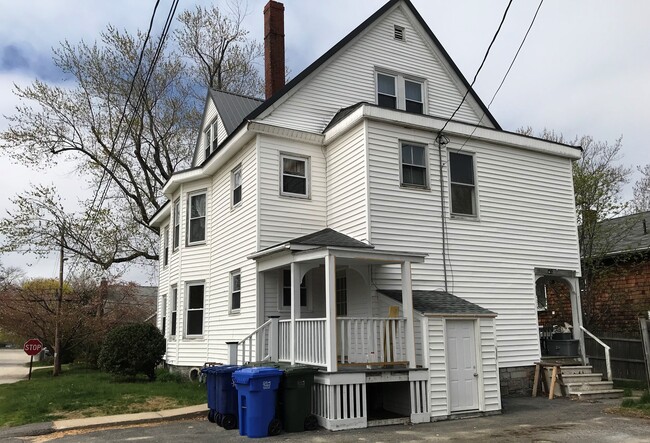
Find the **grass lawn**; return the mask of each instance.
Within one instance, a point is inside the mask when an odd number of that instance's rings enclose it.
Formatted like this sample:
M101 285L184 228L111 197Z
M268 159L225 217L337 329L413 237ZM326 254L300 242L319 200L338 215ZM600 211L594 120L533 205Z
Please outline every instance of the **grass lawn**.
M161 410L199 404L206 402L206 388L204 384L183 382L176 378L163 375L156 382L149 382L144 378L131 381L117 379L112 376L95 370L64 366L60 376L52 378L51 369L39 369L32 372L32 380L0 385L0 427L11 426L50 421L60 419L88 417Z

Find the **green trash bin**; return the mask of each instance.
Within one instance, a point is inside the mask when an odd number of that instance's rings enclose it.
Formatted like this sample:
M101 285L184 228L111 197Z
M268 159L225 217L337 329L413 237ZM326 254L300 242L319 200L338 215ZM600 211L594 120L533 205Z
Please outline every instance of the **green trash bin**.
M311 413L312 405L312 394L314 382L314 376L318 369L313 367L298 365L296 366L280 366L284 373L281 381L279 394L280 412L283 428L287 432L301 432L307 430L314 430L318 428L318 423L316 417Z

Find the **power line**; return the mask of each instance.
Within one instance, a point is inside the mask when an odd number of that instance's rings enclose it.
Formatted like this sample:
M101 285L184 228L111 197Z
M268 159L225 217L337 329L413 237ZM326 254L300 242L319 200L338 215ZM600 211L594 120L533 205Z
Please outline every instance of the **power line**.
M461 107L476 81L478 76L486 61L492 47L500 31L505 20L513 0L509 0L508 4L504 12L500 23L486 51L482 61L474 76L474 77L470 85L467 89L464 95L459 104L455 110L445 123L439 133L443 133L443 132L447 125L454 117Z

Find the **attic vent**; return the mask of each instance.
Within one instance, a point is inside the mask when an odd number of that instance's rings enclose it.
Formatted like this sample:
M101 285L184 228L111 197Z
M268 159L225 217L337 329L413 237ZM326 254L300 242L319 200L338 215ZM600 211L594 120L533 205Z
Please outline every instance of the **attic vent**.
M394 25L394 38L397 40L404 41L405 39L405 28L397 25Z

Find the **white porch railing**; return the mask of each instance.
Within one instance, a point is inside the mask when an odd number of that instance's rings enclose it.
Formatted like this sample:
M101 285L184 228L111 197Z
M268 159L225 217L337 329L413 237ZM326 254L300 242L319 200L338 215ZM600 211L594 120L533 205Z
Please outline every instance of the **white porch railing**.
M279 361L291 361L291 320L280 320L279 323Z
M581 330L586 333L600 345L605 349L605 353L607 376L608 381L612 381L612 373L610 355L610 350L611 348L582 326L579 326Z
M250 334L236 344L237 354L235 364L242 364L257 361L266 361L272 359L271 353L270 338L272 320L270 319L260 326Z
M324 366L327 364L326 359L326 323L325 319L298 319L296 322L296 335L297 339L296 358L296 363Z
M406 327L406 318L337 318L337 347L340 363L386 363L407 361L405 325Z

